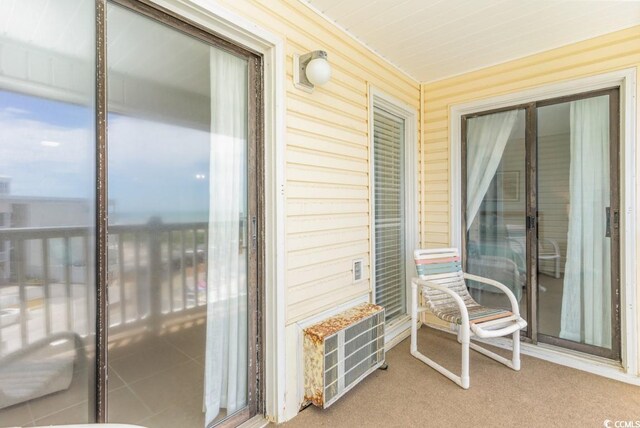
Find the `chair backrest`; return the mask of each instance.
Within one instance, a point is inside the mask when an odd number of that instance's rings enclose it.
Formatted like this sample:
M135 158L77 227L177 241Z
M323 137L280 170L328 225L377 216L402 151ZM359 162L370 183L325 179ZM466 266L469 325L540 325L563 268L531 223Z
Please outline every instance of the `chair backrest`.
M416 265L416 270L421 279L428 279L436 274L439 278L443 274L451 274L462 271L461 259L457 248L443 248L439 249L422 249L414 251L414 257Z
M469 294L464 279L459 251L455 248L442 248L440 249L422 249L414 251L414 258L418 275L421 279L430 281L447 287L458 294L462 298L466 305L470 305L477 304ZM457 306L452 297L441 291L430 288L425 288L422 294L425 299L427 304L433 312L440 312L444 309L449 308L453 310L457 310Z

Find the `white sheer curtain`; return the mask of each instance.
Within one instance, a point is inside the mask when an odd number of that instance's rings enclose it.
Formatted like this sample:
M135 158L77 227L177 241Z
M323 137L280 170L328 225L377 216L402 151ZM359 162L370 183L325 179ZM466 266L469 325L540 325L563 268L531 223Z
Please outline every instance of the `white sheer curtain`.
M211 87L211 135L209 241L207 308L207 321L204 407L207 425L217 417L231 414L245 406L247 402L247 299L246 256L240 237L243 232L241 219L246 213L247 81L247 61L215 48L211 48L210 59Z
M518 110L511 110L504 112L476 117L467 121L467 193L466 224L467 230L470 228L478 212L482 202L496 173L506 146L517 119Z
M606 218L605 209L610 202L609 147L609 98L604 96L572 102L570 106L570 206L566 265L564 279L560 337L571 340L608 348L611 346L611 277L610 238L605 237Z

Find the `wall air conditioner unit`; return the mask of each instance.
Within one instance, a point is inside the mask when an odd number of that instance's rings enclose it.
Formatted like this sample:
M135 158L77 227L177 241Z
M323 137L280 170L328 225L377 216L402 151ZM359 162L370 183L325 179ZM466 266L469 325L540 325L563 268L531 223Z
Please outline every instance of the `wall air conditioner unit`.
M305 402L324 408L329 406L369 374L384 364L385 357L384 348L384 307L372 304L361 304L344 312L304 329L304 372Z

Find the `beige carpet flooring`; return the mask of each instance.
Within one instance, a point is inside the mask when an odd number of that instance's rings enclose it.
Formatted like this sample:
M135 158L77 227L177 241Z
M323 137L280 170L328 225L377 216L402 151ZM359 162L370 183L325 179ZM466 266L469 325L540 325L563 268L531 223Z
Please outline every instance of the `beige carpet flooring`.
M522 357L522 369L519 373L473 351L470 356L471 388L465 391L409 354L409 338L387 353L388 370L375 372L326 410L310 406L293 419L281 426L286 428L305 427L546 427L603 427L605 420L627 420L640 421L640 387L622 383L527 356ZM419 349L454 372L459 373L460 349L453 335L423 327L419 330Z

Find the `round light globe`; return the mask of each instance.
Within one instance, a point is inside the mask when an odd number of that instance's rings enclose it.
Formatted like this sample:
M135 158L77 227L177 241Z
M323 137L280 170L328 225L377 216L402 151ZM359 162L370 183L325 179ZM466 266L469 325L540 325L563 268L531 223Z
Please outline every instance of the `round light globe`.
M324 58L315 58L308 63L306 67L306 74L307 78L312 84L317 85L322 85L328 82L331 76L331 68L329 62Z

